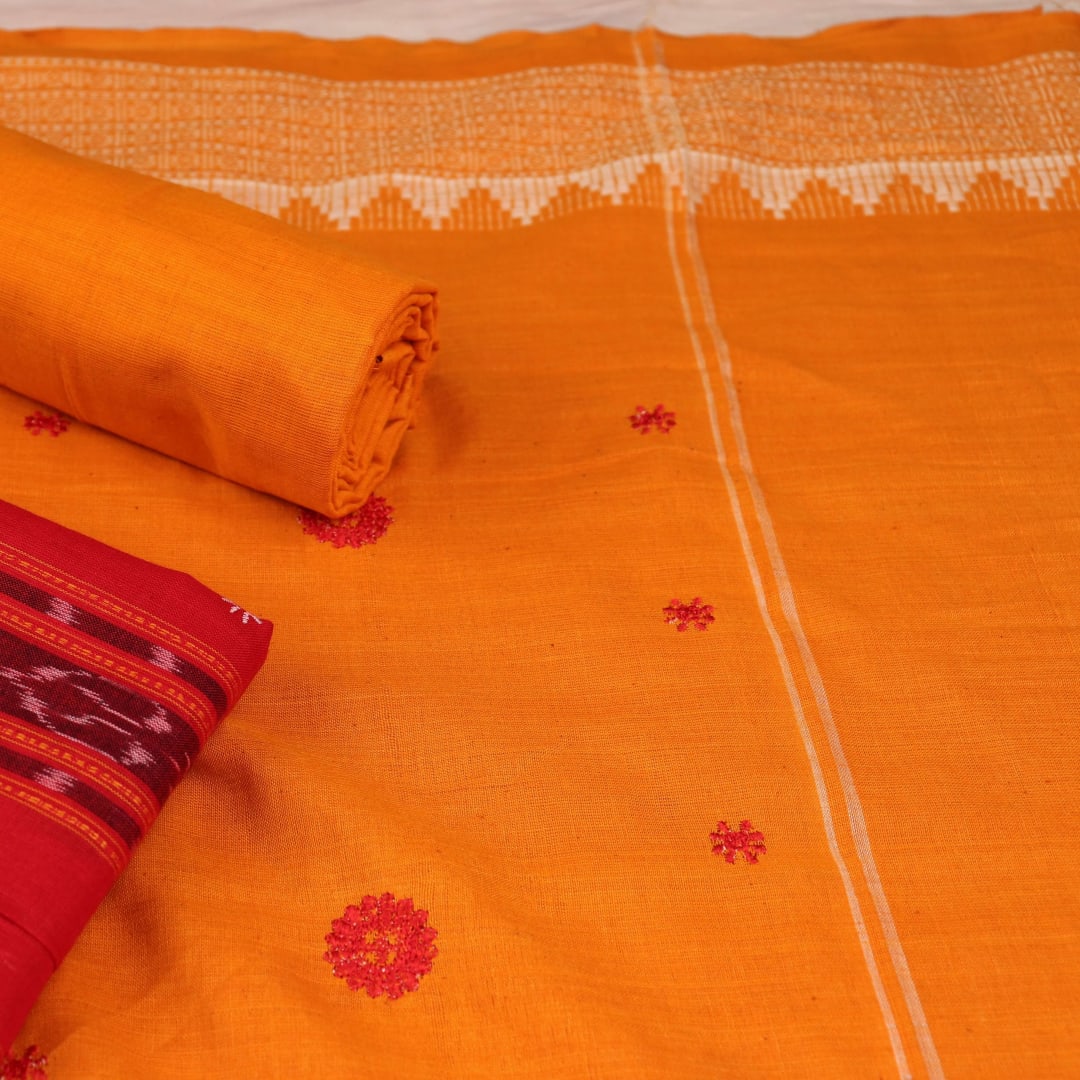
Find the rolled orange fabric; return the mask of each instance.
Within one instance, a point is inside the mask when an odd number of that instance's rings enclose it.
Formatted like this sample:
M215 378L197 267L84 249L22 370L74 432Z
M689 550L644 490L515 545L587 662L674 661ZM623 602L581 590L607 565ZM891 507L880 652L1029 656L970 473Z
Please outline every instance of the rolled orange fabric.
M0 383L81 419L204 469L336 518L358 509L388 470L410 418L435 348L435 287L369 262L336 238L309 234L212 195L72 155L6 128L0 130Z

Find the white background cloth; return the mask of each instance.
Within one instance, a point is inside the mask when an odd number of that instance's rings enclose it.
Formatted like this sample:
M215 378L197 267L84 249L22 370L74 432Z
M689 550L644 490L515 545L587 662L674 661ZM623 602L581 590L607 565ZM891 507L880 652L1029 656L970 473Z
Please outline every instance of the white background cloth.
M149 28L159 26L224 26L295 31L314 36L341 38L380 35L406 40L437 38L468 40L509 29L557 30L595 23L629 30L648 21L664 30L681 35L734 32L764 35L799 35L852 20L1029 8L1035 5L1018 0L30 0L0 0L0 28L21 29L61 26ZM1080 10L1080 0L1053 0L1042 5L1048 10Z

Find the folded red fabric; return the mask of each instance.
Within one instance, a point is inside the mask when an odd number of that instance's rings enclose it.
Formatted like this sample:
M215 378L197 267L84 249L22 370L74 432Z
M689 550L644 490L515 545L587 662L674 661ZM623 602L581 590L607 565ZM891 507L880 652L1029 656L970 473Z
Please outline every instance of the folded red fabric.
M149 563L0 501L0 1059L7 1050L44 985L128 861L133 850L213 729L237 702L265 660L273 627L185 574Z

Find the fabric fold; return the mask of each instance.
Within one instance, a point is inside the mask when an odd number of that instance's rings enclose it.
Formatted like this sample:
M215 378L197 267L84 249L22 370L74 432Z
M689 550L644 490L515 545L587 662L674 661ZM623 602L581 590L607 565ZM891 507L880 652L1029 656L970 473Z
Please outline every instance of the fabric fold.
M337 519L360 507L391 466L435 351L436 289L368 260L337 237L306 233L216 195L79 157L6 128L0 138L0 383L73 416L211 472Z
M0 1054L8 1048L42 988L129 860L133 850L218 723L230 712L266 659L273 626L182 573L146 562L0 501L0 1013Z

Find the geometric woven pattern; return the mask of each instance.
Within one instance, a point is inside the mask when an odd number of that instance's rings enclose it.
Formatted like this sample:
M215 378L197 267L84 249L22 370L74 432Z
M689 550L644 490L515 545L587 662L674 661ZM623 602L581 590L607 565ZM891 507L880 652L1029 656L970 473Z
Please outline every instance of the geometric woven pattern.
M1058 51L977 69L921 64L845 62L738 67L703 73L609 64L540 68L459 81L346 81L240 68L197 68L82 58L0 57L0 123L77 153L217 193L253 208L312 229L510 228L607 205L663 206L667 186L705 217L785 218L993 211L1028 211L1080 207L1080 104L1064 90L1080 77L1080 56Z
M168 625L165 613L152 613L85 580L102 545L82 537L78 568L54 563L47 549L33 555L34 538L22 524L35 518L0 502L0 736L0 797L12 800L81 838L118 873L215 727L233 705L252 671L241 678L232 659L215 646ZM200 604L209 619L228 626L241 642L266 642L270 625L250 628L230 618L229 605L199 584L161 569L162 587L174 605L189 612ZM113 589L124 590L122 558L107 571Z

